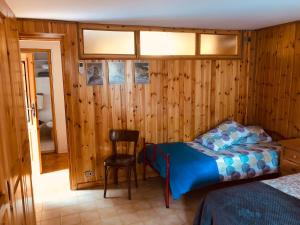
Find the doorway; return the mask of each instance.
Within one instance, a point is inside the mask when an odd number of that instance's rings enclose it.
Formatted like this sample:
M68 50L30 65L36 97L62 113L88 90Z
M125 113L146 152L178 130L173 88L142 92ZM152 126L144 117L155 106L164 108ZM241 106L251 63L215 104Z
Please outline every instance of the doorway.
M50 50L33 50L32 52L22 53L26 58L30 57L32 59L35 83L35 87L32 91L35 89L35 93L33 93L35 97L36 106L34 104L33 107L36 107L37 112L36 115L38 122L38 127L40 143L40 150L42 154L53 153L57 153L57 142L55 116L53 104L53 87L51 67L52 69Z
M21 61L23 73L24 88L25 94L26 111L31 152L33 172L46 173L63 170L69 168L68 157L68 150L66 136L66 130L63 88L62 81L62 68L60 54L60 45L56 46L57 43L50 41L26 41L20 40L21 54ZM57 48L52 47L55 45Z

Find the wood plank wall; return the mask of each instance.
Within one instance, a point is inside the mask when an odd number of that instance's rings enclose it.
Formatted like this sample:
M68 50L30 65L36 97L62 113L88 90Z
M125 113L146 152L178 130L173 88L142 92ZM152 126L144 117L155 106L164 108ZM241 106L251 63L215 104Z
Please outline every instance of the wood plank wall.
M257 32L256 52L255 75L250 80L248 114L248 122L255 124L259 124L266 128L277 132L286 137L294 137L300 135L300 95L299 97L300 89L300 28L299 23L289 23L259 30Z
M69 23L53 21L25 20L19 19L19 31L23 33L57 33L64 34L64 84L67 124L71 166L71 179L73 188L81 187L87 183L102 182L103 167L103 158L111 153L110 143L108 137L108 133L111 128L140 129L140 137L152 142L191 141L199 134L207 130L227 118L233 118L242 123L246 122L248 95L248 82L253 66L250 62L253 47L247 39L254 35L250 32L244 32L243 58L239 60L150 60L151 83L147 85L134 85L134 69L132 60L126 60L126 82L122 85L108 85L108 74L107 61L103 61L104 65L104 86L86 86L86 77L78 74L78 48L77 25L73 23ZM95 177L85 177L84 172L90 170L95 171Z
M78 86L78 82L79 78L77 65L78 61L78 48L77 27L77 23L68 23L60 22L42 21L18 20L18 27L19 32L30 34L36 33L59 34L64 34L62 53L62 64L64 72L63 83L64 81L64 93L67 127L67 136L69 144L70 160L70 180L72 189L77 189L77 174L81 174L83 172L77 170L77 153L81 154L80 150L82 147L79 143L81 132L81 125L79 120L80 110Z

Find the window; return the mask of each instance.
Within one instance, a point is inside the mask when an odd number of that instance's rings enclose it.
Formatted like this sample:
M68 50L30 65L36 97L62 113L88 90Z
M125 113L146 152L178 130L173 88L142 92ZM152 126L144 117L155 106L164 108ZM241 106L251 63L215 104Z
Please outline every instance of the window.
M136 26L116 25L94 24L79 24L79 37L80 59L135 59L158 58L186 58L190 59L205 58L232 58L236 59L241 57L241 31L218 31L194 29L161 28L156 28Z
M200 34L200 55L218 55L229 56L238 55L238 35L208 34Z
M83 35L83 54L98 55L107 55L111 54L128 55L135 55L135 44L134 31L118 31L98 30L94 30L82 29Z
M196 37L195 33L173 32L169 32L147 31L140 31L140 54L146 56L181 56L179 55L186 56L194 56L195 54Z

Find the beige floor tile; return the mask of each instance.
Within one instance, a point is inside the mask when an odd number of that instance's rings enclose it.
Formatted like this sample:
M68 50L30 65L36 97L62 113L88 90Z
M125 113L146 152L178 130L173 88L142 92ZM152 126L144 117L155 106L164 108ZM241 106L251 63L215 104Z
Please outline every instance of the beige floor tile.
M65 216L73 214L79 214L81 211L79 207L77 206L68 206L70 207L65 207L60 210L61 214L61 216Z
M139 189L132 189L132 200L127 200L127 184L122 184L118 186L111 186L108 192L112 197L103 199L103 191L100 187L88 190L72 191L70 189L68 171L60 171L54 173L42 174L38 179L34 178L34 190L36 206L36 215L39 225L139 225L183 225L192 224L196 210L199 204L199 197L195 197L192 193L184 196L179 200L175 201L171 200L170 209L166 209L164 200L163 191L160 179L154 178L139 182Z
M161 225L183 225L185 222L180 219L176 214L172 214L174 215L169 215L162 217L161 216L161 221L162 221Z
M128 200L127 197L127 196L123 198L116 197L118 198L113 198L113 200L114 206L118 206L131 204L135 201L133 200Z
M186 210L184 211L179 211L177 212L177 216L181 218L180 219L186 223L191 224L192 224L194 219L195 213L195 211L193 210Z
M46 210L42 211L41 216L41 220L45 220L55 218L60 218L61 216L61 211L56 209L52 209L54 210Z
M142 221L148 221L153 219L151 218L159 218L159 216L155 210L151 208L152 209L141 210L137 212L136 213Z
M35 203L35 211L37 212L41 212L43 209L42 205L40 204Z
M50 203L46 203L43 208L43 210L48 211L54 210L58 210L64 206L62 205Z
M122 224L127 225L129 225L137 223L142 222L142 221L136 213L127 213L129 214L124 214L120 216L120 218L122 222Z
M82 195L84 196L80 196L77 198L78 204L83 204L88 203L95 202L96 198L94 196L90 195Z
M98 207L97 209L97 204L94 202L89 202L87 203L82 203L77 206L79 208L80 212L87 211L97 211Z
M134 207L135 211L143 210L152 208L151 204L147 201L140 201L138 202L133 204L133 209Z
M102 221L84 221L86 222L82 222L82 225L103 225Z
M159 207L155 207L154 210L156 211L157 215L158 216L165 217L167 216L176 214L179 211L176 209L171 208Z
M40 211L41 212L37 212L35 213L36 219L36 221L40 221L42 216L42 212Z
M61 225L61 218L57 218L48 220L41 221L41 223L39 224L44 225Z
M81 224L81 219L79 215L77 214L72 214L74 215L63 216L61 220L62 221L62 225L77 225Z
M132 225L144 225L144 223L142 222L139 222L131 224Z
M120 217L116 216L118 217L106 218L101 218L101 221L103 225L117 225L122 224L121 219L120 221Z
M115 217L119 215L117 212L118 211L114 208L105 208L101 209L98 209L98 213L101 218L110 218Z
M87 212L80 213L81 222L94 221L100 221L100 215L96 212L98 211L85 211Z
M161 225L162 223L162 221L160 217L155 217L148 220L143 222L145 225Z
M114 202L112 201L114 200L106 199L99 199L101 200L96 200L95 203L97 208L101 209L102 208L111 208L115 206Z
M118 214L121 215L130 213L134 213L135 211L135 210L131 204L125 204L127 205L122 205L114 208L116 209Z

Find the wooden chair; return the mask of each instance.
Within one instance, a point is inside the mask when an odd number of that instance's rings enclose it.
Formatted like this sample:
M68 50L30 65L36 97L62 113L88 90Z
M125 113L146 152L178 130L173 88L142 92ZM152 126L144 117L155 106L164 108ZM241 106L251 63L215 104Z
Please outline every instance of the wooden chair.
M104 182L104 198L106 198L107 185L108 173L109 168L112 168L114 171L114 183L118 185L118 168L127 168L128 195L128 199L131 200L131 170L133 170L135 178L135 184L138 188L137 180L136 159L136 152L137 144L139 136L139 131L133 130L111 130L109 134L110 139L112 143L112 155L105 159L104 162L105 181ZM134 153L130 154L127 148L128 154L118 154L117 149L117 143L120 142L134 143L133 152Z

